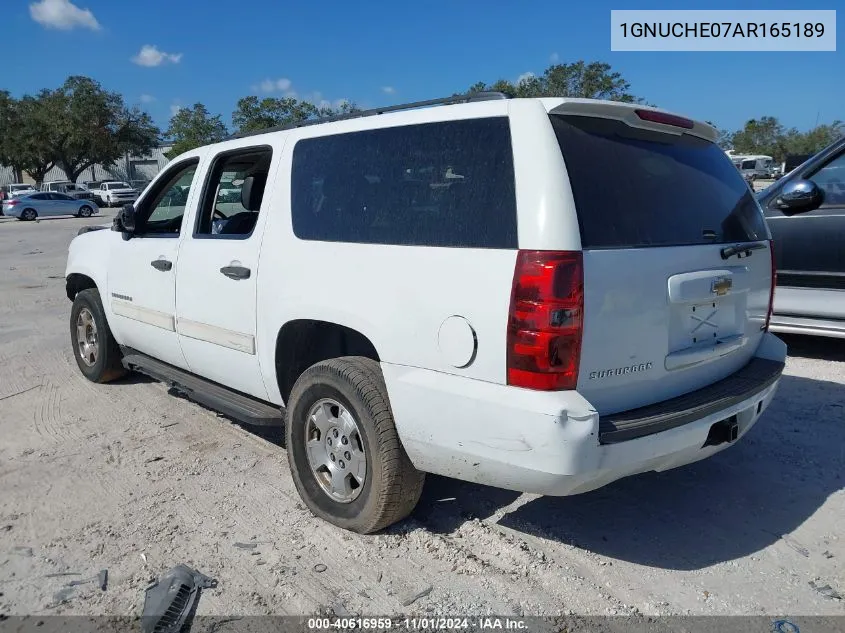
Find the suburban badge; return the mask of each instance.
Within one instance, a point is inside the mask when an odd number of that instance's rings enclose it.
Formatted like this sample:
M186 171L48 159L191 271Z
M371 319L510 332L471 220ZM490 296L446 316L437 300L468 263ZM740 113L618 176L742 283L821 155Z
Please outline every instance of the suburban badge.
M600 379L640 372L650 370L653 366L653 362L647 362L628 366L604 370L590 372L589 379Z

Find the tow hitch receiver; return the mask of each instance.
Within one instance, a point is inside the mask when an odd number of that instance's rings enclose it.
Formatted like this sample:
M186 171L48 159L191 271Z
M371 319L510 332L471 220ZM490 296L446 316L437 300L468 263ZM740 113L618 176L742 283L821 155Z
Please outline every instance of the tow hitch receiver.
M710 429L706 440L703 447L719 445L723 443L733 443L738 437L738 425L736 415L713 424Z

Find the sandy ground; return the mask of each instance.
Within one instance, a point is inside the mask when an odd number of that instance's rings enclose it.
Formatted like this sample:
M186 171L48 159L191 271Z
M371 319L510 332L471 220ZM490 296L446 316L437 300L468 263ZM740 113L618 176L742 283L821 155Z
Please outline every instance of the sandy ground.
M301 505L289 476L280 432L257 434L169 393L163 385L135 376L107 386L92 385L79 374L71 355L63 275L67 246L80 226L103 220L48 219L33 224L0 218L0 614L139 614L147 581L182 562L218 579L218 588L203 593L199 614L427 613L566 614L793 614L845 615L845 575L845 341L789 337L791 356L776 400L746 440L710 460L670 472L634 477L589 494L568 498L540 498L429 476L422 501L410 519L380 535L359 537L313 518ZM92 579L102 568L109 571L107 592L92 582L69 587L70 581Z

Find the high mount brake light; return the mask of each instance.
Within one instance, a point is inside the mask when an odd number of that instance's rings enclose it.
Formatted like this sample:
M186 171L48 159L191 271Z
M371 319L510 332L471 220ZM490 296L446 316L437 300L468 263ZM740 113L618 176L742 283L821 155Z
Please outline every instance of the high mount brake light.
M575 389L578 379L583 323L583 261L581 252L531 251L518 251L514 276L507 332L507 381L509 385L539 390L560 390Z
M695 125L693 121L684 117L679 116L652 110L637 109L635 111L638 117L642 120L688 129L693 129Z

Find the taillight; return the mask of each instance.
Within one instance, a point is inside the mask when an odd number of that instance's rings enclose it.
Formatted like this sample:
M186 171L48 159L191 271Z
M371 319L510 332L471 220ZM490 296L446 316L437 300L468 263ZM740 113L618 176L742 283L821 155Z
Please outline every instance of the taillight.
M509 385L539 390L563 390L576 388L579 368L583 318L583 261L581 252L518 251L510 305L507 335L507 381Z
M776 264L773 240L769 240L769 246L771 261L771 279L770 294L768 310L764 327L764 331L768 331L771 318L773 314L775 289L776 289Z
M8 206L13 206L19 203L19 200L13 198L5 202L7 205Z
M686 129L690 129L694 128L694 121L683 117L667 113L657 111L641 109L634 110L641 120L659 123L672 126Z

